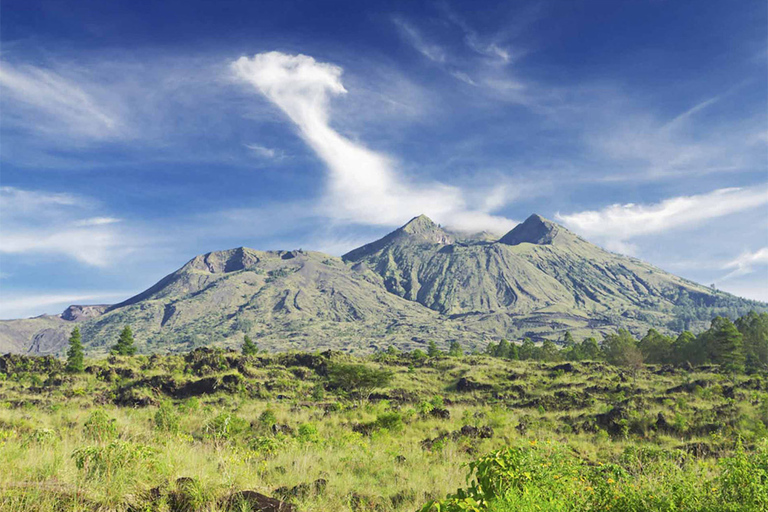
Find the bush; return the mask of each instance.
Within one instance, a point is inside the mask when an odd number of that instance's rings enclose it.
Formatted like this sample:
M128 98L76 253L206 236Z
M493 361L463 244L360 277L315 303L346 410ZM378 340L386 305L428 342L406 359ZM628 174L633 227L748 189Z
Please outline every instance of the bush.
M206 423L204 430L204 436L215 441L224 441L232 439L246 430L249 426L246 421L230 413L221 413Z
M696 471L677 460L682 455L655 448L628 448L620 459L624 465L610 464L588 465L561 446L555 445L540 448L532 441L530 446L504 448L469 464L468 486L443 500L428 502L420 512L520 512L537 510L578 511L606 510L620 512L657 510L698 512L706 510L733 511L768 509L768 442L764 442L754 453L747 453L739 446L734 456L720 459L721 474L713 478L703 469ZM645 475L643 479L634 477L641 474Z
M320 441L317 427L311 423L305 423L299 426L297 436L297 440L303 443L316 443Z
M277 423L277 419L275 414L272 409L268 408L263 411L260 415L258 419L259 424L263 427L270 428Z
M102 410L94 410L89 416L84 425L84 437L100 442L105 442L116 438L118 434L115 419L110 417Z
M142 466L148 469L154 465L156 452L151 448L144 445L131 443L123 441L112 441L111 443L101 446L89 446L76 449L72 454L76 467L85 473L88 478L104 476L110 477L119 470L136 468Z
M396 412L389 412L380 414L374 424L376 429L386 429L393 432L398 432L402 431L404 427L402 415Z
M158 430L171 433L177 433L180 429L180 417L171 401L165 401L160 406L154 417L155 426Z

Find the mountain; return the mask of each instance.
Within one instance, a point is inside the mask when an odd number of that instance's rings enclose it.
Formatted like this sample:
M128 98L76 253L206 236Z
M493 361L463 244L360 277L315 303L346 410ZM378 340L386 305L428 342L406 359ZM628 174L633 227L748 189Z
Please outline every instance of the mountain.
M484 233L464 235L446 230L422 215L382 238L347 253L340 258L312 251L258 251L244 247L197 256L144 292L112 306L72 306L60 315L0 322L0 352L63 353L69 331L80 324L85 345L92 354L106 353L125 324L132 326L141 352L181 351L203 345L238 346L246 332L264 349L333 349L364 353L394 345L407 350L424 347L431 340L444 344L457 339L467 348L481 348L489 341L504 338L560 339L566 330L578 338L601 335L623 326L639 336L652 326L661 330L703 327L714 314L739 315L751 309L768 310L768 305L735 297L675 276L636 259L605 251L545 218L533 215L500 238Z

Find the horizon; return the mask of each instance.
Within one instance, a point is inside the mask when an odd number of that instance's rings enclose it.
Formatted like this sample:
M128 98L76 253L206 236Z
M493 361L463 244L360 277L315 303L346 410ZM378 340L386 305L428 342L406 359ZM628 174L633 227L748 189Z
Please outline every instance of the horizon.
M0 20L0 107L4 113L0 132L0 319L59 314L69 305L107 304L142 292L193 257L225 247L312 248L335 256L378 239L422 213L446 228L503 235L534 212L604 249L638 258L675 275L746 298L768 302L768 6L765 2L655 2L618 6L608 0L562 4L547 1L491 2L479 13L470 3L340 2L329 8L310 1L249 3L233 1L223 10L200 1L139 5L134 2L65 2L32 0L4 3Z

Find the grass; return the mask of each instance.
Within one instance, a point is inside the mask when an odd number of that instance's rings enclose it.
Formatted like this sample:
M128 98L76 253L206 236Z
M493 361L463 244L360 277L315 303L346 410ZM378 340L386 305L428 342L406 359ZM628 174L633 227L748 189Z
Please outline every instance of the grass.
M28 366L0 374L0 509L12 511L103 510L227 510L227 496L246 489L294 503L300 511L415 511L467 487L468 464L480 463L499 450L521 450L530 464L559 461L557 468L537 473L508 463L514 474L529 472L533 477L524 494L500 487L476 510L502 512L514 510L606 510L602 501L567 501L580 478L589 479L601 465L619 468L614 487L627 499L607 510L721 510L704 506L726 477L758 474L768 433L768 381L760 375L735 376L719 373L717 367L700 368L693 372L648 366L634 376L603 363L573 363L569 372L554 363L512 362L483 356L441 357L414 363L408 355L356 358L341 354L276 354L245 357L235 353L204 350L185 355L121 357L86 361L87 373L67 376L52 365ZM364 364L393 374L388 384L373 391L369 399L331 385L329 367L351 363ZM702 503L699 509L662 504L661 496L686 496ZM745 496L731 495L736 510L756 510ZM491 427L493 436L480 436L469 427ZM731 487L743 487L743 480L734 477ZM676 481L687 494L672 490Z

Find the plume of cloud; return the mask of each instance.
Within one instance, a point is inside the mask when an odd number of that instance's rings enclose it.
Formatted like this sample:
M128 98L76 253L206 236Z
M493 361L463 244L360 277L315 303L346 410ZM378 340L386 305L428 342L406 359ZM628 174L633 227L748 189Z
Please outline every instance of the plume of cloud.
M503 231L512 227L514 222L502 217L490 215L487 210L472 210L460 189L439 183L417 185L409 183L400 176L392 159L342 135L330 126L331 98L347 92L341 81L342 68L333 64L317 62L314 58L304 55L289 55L278 52L256 54L253 58L242 57L232 64L232 69L238 78L250 84L285 113L297 127L302 137L327 166L329 173L328 194L323 198L321 208L323 213L340 221L376 225L396 225L419 213L425 213L437 221L462 229Z
M700 195L675 197L652 205L632 204L615 204L598 211L587 211L571 214L557 214L556 218L566 226L583 235L604 242L609 249L625 252L633 252L633 247L626 242L634 238L681 228L693 227L711 219L757 207L768 203L768 188L764 186L745 188L727 188Z
M113 259L118 248L124 248L126 241L113 227L120 220L112 217L92 217L87 215L92 206L87 199L68 194L24 190L12 187L0 187L0 214L2 221L0 228L0 253L10 254L33 253L58 254L73 258L88 265L105 266Z

